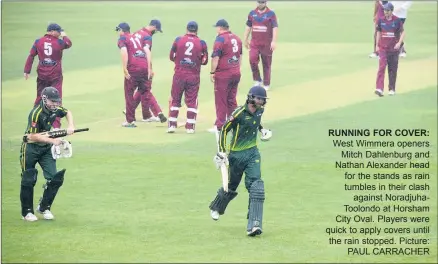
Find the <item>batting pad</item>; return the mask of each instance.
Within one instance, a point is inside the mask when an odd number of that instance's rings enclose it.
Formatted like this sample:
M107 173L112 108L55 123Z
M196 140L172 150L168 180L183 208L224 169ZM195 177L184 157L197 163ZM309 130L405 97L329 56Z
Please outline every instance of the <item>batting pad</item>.
M249 231L253 229L253 227L258 227L262 228L263 212L263 206L265 198L264 182L263 181L259 179L252 183L252 184L249 191L249 195L250 203L249 208L248 223L247 230Z

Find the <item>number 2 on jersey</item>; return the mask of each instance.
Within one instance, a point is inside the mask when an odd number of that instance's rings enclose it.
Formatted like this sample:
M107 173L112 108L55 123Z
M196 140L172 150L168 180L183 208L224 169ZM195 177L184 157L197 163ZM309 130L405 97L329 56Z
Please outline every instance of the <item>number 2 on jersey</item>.
M188 41L185 45L187 48L184 54L188 56L191 56L192 54L192 50L194 46L193 42Z

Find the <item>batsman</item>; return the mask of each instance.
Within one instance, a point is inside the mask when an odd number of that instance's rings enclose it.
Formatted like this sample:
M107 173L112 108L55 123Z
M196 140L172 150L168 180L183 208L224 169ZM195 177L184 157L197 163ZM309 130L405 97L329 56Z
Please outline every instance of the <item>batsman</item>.
M263 206L265 198L264 182L261 178L261 157L257 145L257 138L258 132L261 132L261 141L268 141L272 136L272 132L261 125L261 120L267 98L266 90L260 86L254 86L249 91L245 105L239 107L234 111L220 131L219 140L219 151L213 159L218 169L224 164L229 165L228 170L228 191L225 191L223 187L219 188L216 196L209 206L211 216L214 220L218 220L220 215L224 214L228 204L232 200L238 195L237 190L242 178L244 172L245 174L245 186L249 194L247 236L254 236L262 234ZM227 134L233 130L229 150L229 156L226 152L226 144Z
M43 215L44 219L49 220L53 219L54 217L50 210L59 189L63 185L65 170L57 171L56 160L59 156L61 148L66 153L67 157L71 156L71 144L63 139L57 138L50 138L40 134L42 132L50 131L57 117L60 118L66 117L68 123L67 134L70 135L74 133L74 126L72 113L61 106L61 97L59 91L53 87L45 87L41 93L42 101L32 109L28 117L28 122L20 153L20 162L22 171L21 176L21 187L20 194L22 219L26 221L34 221L38 220L34 213L33 199L34 195L34 187L37 181L38 172L35 165L39 163L43 171L44 178L48 181L43 185L44 192L36 211Z

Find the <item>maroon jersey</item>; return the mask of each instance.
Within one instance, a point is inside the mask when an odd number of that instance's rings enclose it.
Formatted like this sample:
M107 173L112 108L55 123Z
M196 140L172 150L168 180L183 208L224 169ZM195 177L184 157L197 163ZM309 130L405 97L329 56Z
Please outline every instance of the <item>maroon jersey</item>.
M175 40L170 51L169 59L175 63L175 73L185 73L200 74L201 69L201 65L206 65L208 62L208 54L207 45L205 41L200 39L197 35L191 34L186 34L186 35L178 37Z
M126 33L119 37L118 44L118 48L126 47L128 55L128 61L127 68L129 73L138 74L147 74L147 59L144 50L145 45L144 40L140 38L136 38L133 34Z
M400 18L393 15L389 20L384 17L379 18L377 22L376 28L380 33L380 40L378 44L379 48L383 50L390 51L396 51L394 47L398 41L399 43L400 36L404 29L403 27L403 23Z
M145 47L149 48L149 50L152 50L152 32L151 32L145 28L143 28L137 31L133 34L136 38L142 39L144 42Z
M240 38L236 35L231 32L224 32L226 33L219 34L216 38L213 49L212 58L219 57L219 61L216 70L216 75L226 74L231 73L240 73L240 60L242 53L242 42Z
M30 73L32 68L34 57L38 55L39 63L37 67L37 73L39 78L43 80L52 80L58 78L62 75L62 62L63 50L71 47L72 43L70 39L66 36L60 39L46 33L42 38L35 40L25 64L24 73Z
M246 24L247 26L252 28L252 33L251 43L257 45L267 45L271 43L273 38L273 28L278 27L277 19L275 13L267 7L262 12L257 9L253 10L249 13L248 18Z

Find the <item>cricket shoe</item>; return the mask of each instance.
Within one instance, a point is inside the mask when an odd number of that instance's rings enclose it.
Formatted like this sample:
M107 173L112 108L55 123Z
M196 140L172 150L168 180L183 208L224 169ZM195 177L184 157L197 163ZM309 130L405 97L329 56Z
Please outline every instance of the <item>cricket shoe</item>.
M168 126L167 133L174 133L176 131L176 127L174 126L170 126L169 128Z
M153 117L148 118L146 119L142 119L143 122L160 122L160 118L158 117L153 116Z
M395 95L395 91L393 90L389 90L388 95L390 96L394 96Z
M375 94L379 96L379 97L383 97L383 90L379 89L376 89L375 92Z
M43 215L44 219L49 220L50 220L54 219L54 215L49 211L51 210L46 209L45 211L41 212L40 210L40 206L38 205L37 209L35 210L39 213Z
M212 210L211 209L210 214L213 220L217 221L219 218L219 213L216 211Z
M195 130L193 129L186 129L186 133L189 134L194 134L195 132Z
M167 118L165 117L163 113L159 113L158 116L159 119L161 123L167 122Z
M369 58L378 58L378 55L374 52L370 54L369 53Z
M126 122L122 123L122 127L132 128L136 128L137 126L134 121L130 123Z
M254 86L262 86L262 82L260 81L255 81L254 84Z
M253 237L259 235L263 234L262 233L262 229L261 228L256 226L257 227L253 227L251 231L247 231L247 235Z
M216 133L218 131L216 126L213 127L209 129L208 128L208 132L212 133Z
M404 58L407 56L406 52L401 52L399 55L399 57Z
M30 222L37 221L38 219L33 213L29 212L26 216L23 217L22 215L22 220L28 221Z
M265 85L263 86L266 91L267 91L271 88L270 87L269 85Z

